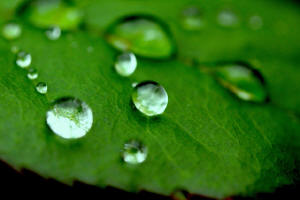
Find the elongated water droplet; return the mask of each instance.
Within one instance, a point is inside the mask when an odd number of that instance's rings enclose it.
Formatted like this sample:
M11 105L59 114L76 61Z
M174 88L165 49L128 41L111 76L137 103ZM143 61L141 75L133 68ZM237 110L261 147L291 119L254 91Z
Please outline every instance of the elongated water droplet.
M117 57L117 60L115 64L115 68L118 74L122 76L129 76L134 73L135 70L137 66L137 61L135 55L132 53L123 53Z
M61 29L59 27L55 26L53 27L52 27L47 30L46 29L46 34L47 38L51 40L55 40L59 39L59 38L61 35Z
M224 10L220 12L218 16L218 21L221 26L228 27L233 27L237 25L238 25L239 21L239 20L235 13L229 10Z
M145 146L141 143L139 141L133 140L124 144L123 155L123 159L126 163L131 164L138 164L142 163L146 160L148 151L147 150L146 146Z
M23 51L22 51L18 53L16 63L19 67L24 68L26 68L30 66L32 58L31 59L31 54L27 53Z
M16 39L20 37L22 33L22 29L20 25L15 23L9 23L5 25L4 26L2 30L2 34L5 39L10 40Z
M48 87L46 83L44 82L39 82L36 86L37 93L38 92L41 94L46 94L48 90Z
M254 30L258 30L258 29L262 28L263 24L263 21L261 17L256 15L251 17L250 16L249 23L250 27Z
M267 97L267 93L263 84L262 79L257 72L242 64L231 64L227 65L218 67L215 73L217 79L222 85L228 89L238 97L243 100L248 101L258 102L262 102L266 101Z
M32 68L31 67L28 71L27 76L30 80L34 80L38 78L38 73L36 69Z
M55 103L47 113L46 116L46 120L47 124L52 131L57 135L63 138L68 139L73 139L80 138L86 135L91 128L93 123L93 114L91 108L84 102L78 99L74 98L62 98L55 102Z
M59 27L63 30L69 30L76 29L80 25L83 16L80 10L65 1L59 0L37 0L32 2L26 11L26 16L29 21L34 25L38 27L47 29L54 26Z
M139 111L148 116L153 116L162 114L165 110L167 106L168 102L168 97L167 93L163 87L157 83L152 81L147 81L145 82L139 83L134 89L134 91L132 95L132 99L135 106Z
M115 25L109 30L107 36L108 42L116 48L122 51L130 51L140 56L151 58L167 58L171 56L174 52L174 44L168 32L158 22L151 19L138 17L133 17L122 21L122 22Z
M181 22L184 29L189 30L197 30L201 29L204 25L204 21L203 20L200 12L198 8L191 6L193 7L189 7L183 10L181 18Z

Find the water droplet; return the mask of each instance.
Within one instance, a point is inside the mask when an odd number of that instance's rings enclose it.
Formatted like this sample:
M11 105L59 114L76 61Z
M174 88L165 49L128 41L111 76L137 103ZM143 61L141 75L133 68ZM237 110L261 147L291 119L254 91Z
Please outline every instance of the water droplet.
M93 123L93 114L91 108L84 102L78 99L74 98L62 98L55 102L54 106L47 112L46 117L46 121L50 129L57 135L63 138L67 139L71 139L80 138L86 135L91 128Z
M32 68L31 67L28 71L27 76L30 80L34 80L38 78L38 73L36 69Z
M47 29L47 28L55 26L63 30L69 30L76 29L80 24L82 20L83 16L81 11L77 8L73 6L66 1L58 0L38 0L33 2L32 2L26 11L26 16L29 21L34 25L38 27Z
M189 30L197 30L201 29L204 25L204 21L203 20L200 12L198 8L191 6L193 7L189 7L183 10L181 18L181 22L184 29Z
M145 18L135 17L131 17L113 26L109 31L107 37L109 43L116 48L122 51L130 51L140 56L151 58L168 58L173 54L175 49L173 41L171 37L164 27L157 22L151 19Z
M131 164L138 164L142 163L146 160L148 151L147 152L147 147L138 141L134 140L131 141L124 144L123 155L123 159L126 163Z
M15 54L19 52L20 50L21 49L17 46L12 46L11 48L11 52Z
M228 89L238 97L243 100L248 101L258 102L262 102L266 101L267 97L267 93L263 84L262 77L258 73L258 72L254 70L243 64L229 64L227 65L221 66L216 69L215 74L217 79L224 87Z
M117 57L117 60L115 64L115 68L118 74L122 76L129 76L134 73L135 70L137 66L137 61L135 55L132 53L123 53Z
M87 48L88 53L89 52L90 53L94 51L94 47L90 46Z
M139 84L137 82L133 82L132 85L133 88L137 86Z
M239 21L238 18L235 13L229 10L224 10L220 12L218 16L218 21L221 26L228 27L233 27L237 25L238 25Z
M258 30L258 29L262 28L263 24L263 21L261 17L256 15L251 17L250 16L249 23L250 27L254 30Z
M16 39L20 37L22 33L22 30L20 25L15 23L9 23L5 25L4 26L2 30L2 34L5 39L10 40Z
M38 92L41 94L46 94L48 90L48 87L46 83L44 82L39 82L36 86L37 93Z
M55 40L59 39L59 38L61 35L61 29L59 27L55 26L53 27L52 27L47 30L46 29L46 34L47 38L51 40Z
M167 106L168 102L168 97L167 93L163 87L157 83L152 81L144 81L146 82L139 83L134 89L134 91L132 95L132 99L135 106L139 111L148 116L153 116L162 114L165 110Z
M32 55L23 51L22 51L18 53L16 63L19 67L24 68L26 68L30 66L32 60L31 56Z

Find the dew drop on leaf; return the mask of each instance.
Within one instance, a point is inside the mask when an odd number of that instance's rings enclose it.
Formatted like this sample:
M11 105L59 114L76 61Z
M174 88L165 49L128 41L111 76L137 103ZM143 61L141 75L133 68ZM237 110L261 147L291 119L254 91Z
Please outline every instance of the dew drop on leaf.
M238 17L237 16L233 11L228 10L225 10L221 11L218 15L218 19L217 17L218 22L221 26L228 27L233 27L237 25L238 25L239 21Z
M30 80L34 80L38 78L38 73L36 69L32 68L31 67L28 71L27 76Z
M158 21L151 19L139 17L134 17L123 20L122 22L113 25L109 30L107 34L107 38L109 43L117 49L123 52L128 51L132 52L137 55L144 57L151 58L167 58L171 56L174 52L175 47L170 35L164 26L159 23Z
M9 24L5 24L2 30L2 34L4 38L8 40L12 40L16 39L20 37L22 33L22 29L20 25L15 23L7 23Z
M136 58L134 54L129 52L125 52L118 56L116 61L115 64L115 69L118 74L125 77L129 76L134 73L135 70L137 66L137 62Z
M218 67L215 72L215 75L220 84L227 88L239 98L246 101L261 102L266 101L267 97L267 92L264 86L262 77L256 71L252 69L247 66L240 64L230 64Z
M22 51L18 53L17 56L16 63L19 67L24 68L26 68L30 66L31 64L32 59L31 54L27 53L23 51Z
M194 30L198 30L202 28L204 26L204 22L201 14L198 8L193 6L186 8L182 11L181 19L181 23L184 29L192 31Z
M46 94L48 90L48 87L46 83L44 82L39 82L36 86L36 91L41 94Z
M165 110L167 106L168 102L168 96L166 91L162 86L155 82L151 81L144 81L146 82L139 83L134 89L132 96L132 100L136 108L142 113L148 116L153 116L162 114Z
M46 116L46 122L50 129L57 135L63 138L68 139L73 139L80 138L86 135L91 128L93 123L93 116L91 108L84 102L75 98L71 98L63 98L56 101L55 103L47 113Z
M257 30L261 28L262 28L263 24L263 21L261 17L257 15L253 15L255 16L251 16L249 20L249 24L250 28L254 29L252 30Z
M25 15L30 23L37 27L47 29L54 26L59 27L63 30L72 30L78 28L78 27L82 21L83 16L81 11L77 8L68 3L68 1L58 0L38 0L31 2L26 11Z
M54 26L49 28L48 28L45 33L46 33L47 38L50 40L56 40L60 38L61 34L61 30L58 26Z
M129 164L138 164L142 163L146 160L148 152L147 147L142 144L141 142L134 140L133 140L124 144L123 150L123 154L122 154L124 162L128 163Z

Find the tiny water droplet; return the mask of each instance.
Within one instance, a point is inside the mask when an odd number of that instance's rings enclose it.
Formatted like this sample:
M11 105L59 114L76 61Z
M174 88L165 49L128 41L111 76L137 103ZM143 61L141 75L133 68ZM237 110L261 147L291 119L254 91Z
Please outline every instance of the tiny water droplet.
M38 92L41 94L46 94L48 90L48 87L46 83L44 82L39 82L36 86L37 93Z
M250 27L254 30L258 30L258 29L262 28L263 24L263 21L261 17L257 15L253 15L255 16L250 17L249 22Z
M137 55L150 58L168 58L173 54L175 49L173 41L170 35L166 29L157 21L151 19L139 17L133 17L126 19L110 28L107 35L108 42L117 49L123 51L128 51L132 52Z
M162 86L155 82L151 81L144 81L146 82L139 83L134 89L134 91L132 95L132 100L135 106L139 111L148 116L153 116L162 114L165 110L167 106L168 102L168 96L166 91Z
M36 69L32 68L31 67L28 71L27 76L30 80L34 80L38 78L38 73Z
M17 56L16 64L20 67L22 68L26 68L30 66L32 60L31 55L32 54L27 53L23 51L22 51L18 53Z
M56 101L55 103L47 113L46 116L46 120L47 124L52 131L57 135L63 138L67 139L71 139L80 138L86 135L91 128L93 123L93 114L91 108L84 102L78 99L74 98L63 98Z
M129 53L125 52L127 53L123 53L117 57L117 60L115 64L115 68L118 74L125 77L129 76L134 73L135 70L137 66L137 61L135 55L133 53Z
M90 46L87 48L88 53L90 53L94 51L94 47Z
M184 29L194 31L192 30L197 30L201 29L204 25L204 21L203 20L200 12L198 8L193 6L192 6L183 10L181 18L181 22Z
M125 142L123 149L123 161L129 164L138 164L142 163L146 160L148 151L147 152L147 147L138 141L134 140L131 141L126 143Z
M10 40L16 39L20 37L22 33L22 29L20 25L15 23L9 23L5 25L4 26L2 30L2 34L5 39Z
M243 100L248 101L258 102L262 102L266 101L267 97L267 93L263 84L262 78L257 72L245 65L241 64L230 64L221 66L216 69L215 74L217 79L224 87L228 89L238 97Z
M15 54L19 52L20 50L21 49L17 46L12 46L11 48L11 52Z
M137 82L133 82L131 86L133 87L133 88L137 86L139 84Z
M218 16L218 22L221 26L228 27L233 27L237 25L238 25L239 21L239 20L237 16L233 11L228 10L224 10L220 12Z
M52 27L47 30L46 31L46 35L48 39L52 40L56 40L60 38L61 34L61 29L59 27L55 26Z
M30 3L26 11L25 17L29 20L30 23L37 27L46 29L50 27L56 26L63 30L72 30L78 28L78 27L82 21L83 17L82 13L79 9L72 5L68 1L56 0L37 0Z

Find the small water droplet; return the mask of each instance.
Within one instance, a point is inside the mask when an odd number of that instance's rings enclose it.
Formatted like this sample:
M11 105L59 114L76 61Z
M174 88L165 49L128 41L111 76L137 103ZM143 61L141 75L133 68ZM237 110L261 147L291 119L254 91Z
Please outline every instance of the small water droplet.
M107 35L108 42L117 49L123 51L130 51L140 56L151 58L168 58L173 54L175 50L173 41L170 35L166 29L162 25L156 21L151 19L138 17L133 17L126 19L110 28Z
M20 50L21 49L17 46L12 46L11 48L11 52L15 54L19 52Z
M189 30L197 30L201 29L204 25L204 21L203 20L200 12L198 8L193 6L192 6L183 10L181 18L182 25L184 29Z
M9 23L5 25L4 26L2 30L2 34L5 39L10 40L16 39L20 37L22 33L22 29L20 25L15 23Z
M124 144L123 153L123 161L129 164L138 164L142 163L146 160L148 151L147 152L147 147L138 141L134 140L131 141Z
M57 135L63 138L67 139L71 139L80 138L86 135L91 128L93 123L93 114L91 108L84 102L78 99L74 98L63 98L58 100L57 100L52 108L47 112L46 116L46 120L47 124L52 131Z
M137 61L135 55L132 53L123 53L117 57L117 60L115 64L115 68L118 74L122 76L129 76L134 73L135 70L137 66Z
M38 78L38 73L36 69L32 68L31 67L28 71L27 76L30 80L34 80Z
M78 27L82 21L83 17L82 12L77 8L66 1L58 0L38 0L31 2L26 11L25 17L29 20L30 23L37 27L46 29L54 26L59 27L63 30L72 30L78 28Z
M87 48L88 53L90 53L94 51L94 47L90 46Z
M59 27L55 26L53 27L52 27L47 30L46 31L46 35L48 39L52 40L56 40L60 38L61 34L61 29Z
M18 53L17 56L16 64L20 67L22 68L26 68L30 66L32 60L31 55L32 54L27 53L23 51L22 51Z
M151 81L144 81L146 82L139 83L134 89L134 91L132 95L132 99L135 106L139 111L148 116L153 116L162 114L165 110L167 106L168 102L168 96L166 91L162 86L155 82Z
M267 93L265 89L261 75L258 74L258 72L243 64L230 64L221 66L216 69L215 74L217 79L224 87L228 89L238 97L243 100L248 101L258 102L262 102L266 101L267 97Z
M48 87L46 83L44 82L39 82L36 86L37 93L38 92L41 94L46 94L48 90Z
M137 86L139 84L137 82L133 82L132 85L133 88Z
M221 26L228 27L233 27L237 25L238 25L239 21L237 15L232 11L228 10L224 10L220 12L218 16L218 21Z
M250 17L249 22L250 27L254 30L258 30L258 29L262 28L263 24L263 21L261 17L257 15L253 15L255 16Z

